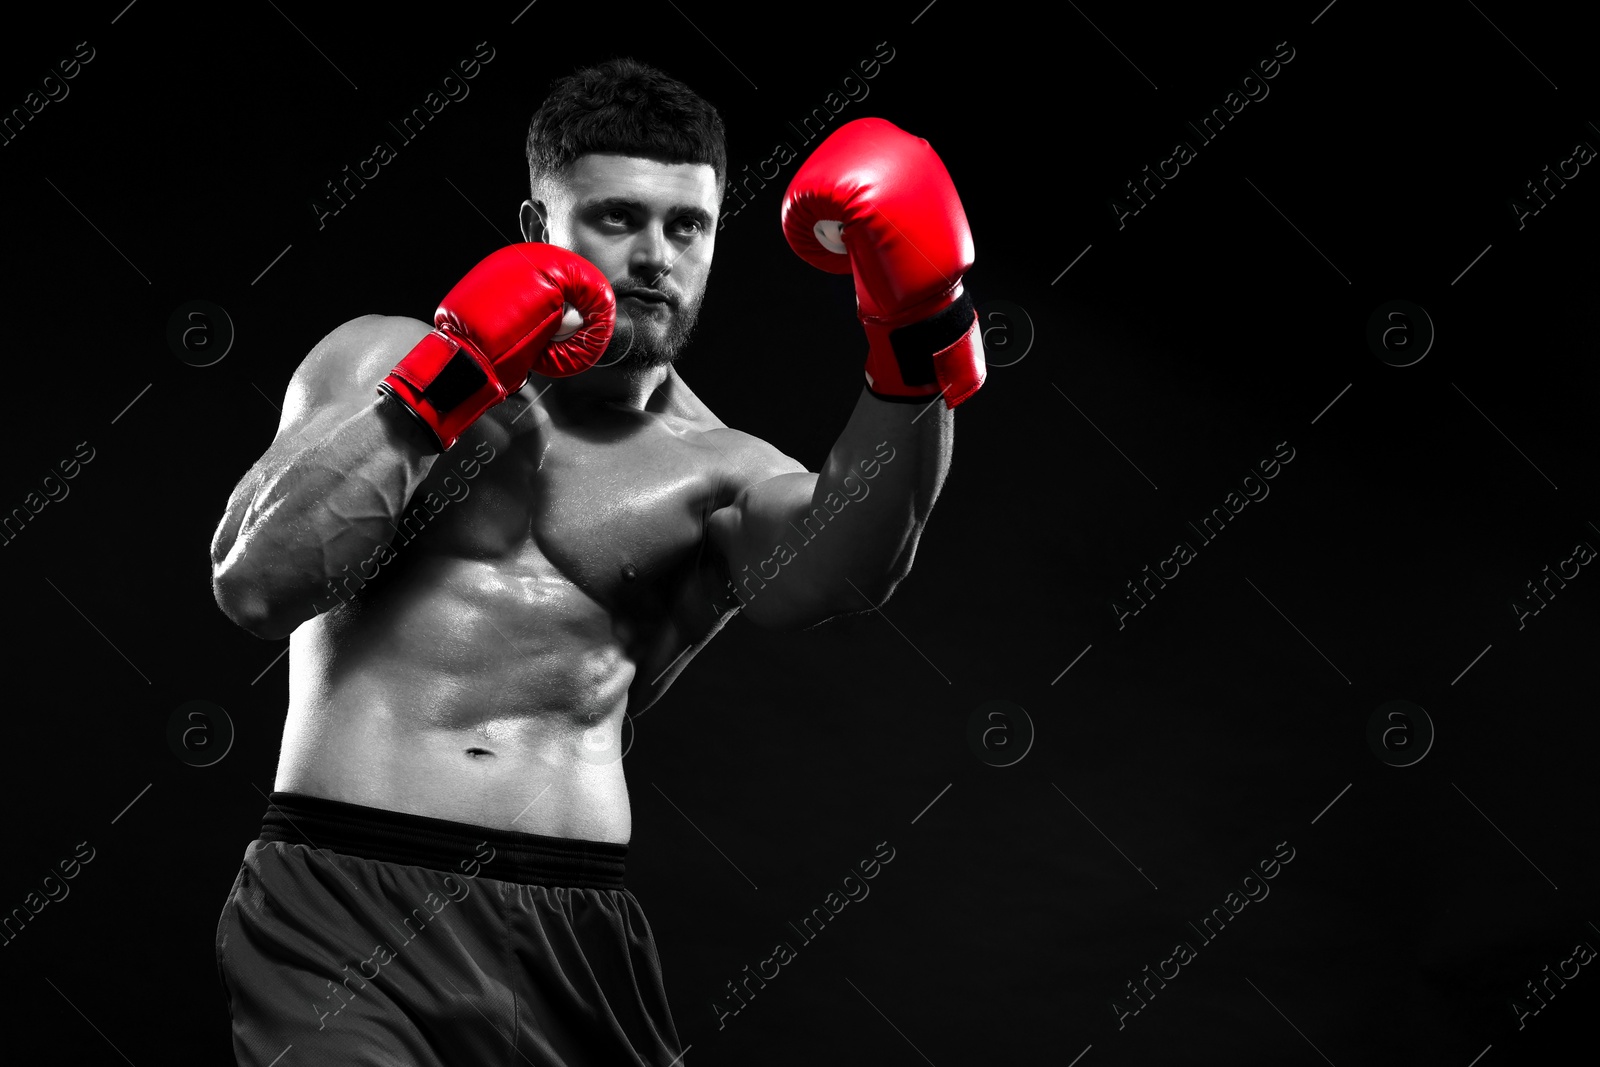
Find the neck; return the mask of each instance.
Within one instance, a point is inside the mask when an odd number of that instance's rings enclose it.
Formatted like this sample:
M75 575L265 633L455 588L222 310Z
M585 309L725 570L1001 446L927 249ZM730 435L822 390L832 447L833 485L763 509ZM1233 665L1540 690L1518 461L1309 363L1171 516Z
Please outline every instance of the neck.
M637 410L645 410L650 404L651 398L671 377L670 365L652 367L628 367L620 366L598 367L565 378L549 378L536 374L529 376L536 392L565 406L578 407L607 404L624 406Z

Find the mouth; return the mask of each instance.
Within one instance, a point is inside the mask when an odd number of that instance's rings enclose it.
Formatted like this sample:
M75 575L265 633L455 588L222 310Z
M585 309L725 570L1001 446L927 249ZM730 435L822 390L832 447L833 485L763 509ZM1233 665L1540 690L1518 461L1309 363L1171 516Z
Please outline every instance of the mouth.
M619 299L632 299L643 304L669 306L671 302L670 298L664 293L653 289L631 289L619 294Z

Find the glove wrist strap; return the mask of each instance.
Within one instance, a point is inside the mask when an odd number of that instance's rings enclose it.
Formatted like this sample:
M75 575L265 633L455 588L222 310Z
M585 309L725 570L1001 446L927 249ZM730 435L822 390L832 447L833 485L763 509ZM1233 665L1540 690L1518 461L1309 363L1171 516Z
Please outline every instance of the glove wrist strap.
M412 413L429 429L442 451L448 450L484 412L507 397L508 391L495 374L492 363L465 340L443 329L435 329L421 339L377 387L380 393L391 397Z
M870 345L865 371L868 390L883 400L903 402L926 402L942 394L948 408L952 409L976 392L987 375L975 306L962 287L958 286L931 315L904 324L873 318L862 318Z

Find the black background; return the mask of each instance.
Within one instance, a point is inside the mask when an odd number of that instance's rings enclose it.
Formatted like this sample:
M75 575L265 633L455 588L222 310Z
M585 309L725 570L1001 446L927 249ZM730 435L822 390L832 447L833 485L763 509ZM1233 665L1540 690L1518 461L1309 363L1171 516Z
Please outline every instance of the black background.
M0 152L10 327L0 510L18 506L86 440L96 451L70 486L0 549L7 596L3 911L16 907L80 841L96 856L1 952L7 1045L42 1062L227 1062L229 1027L213 958L215 919L271 789L285 705L285 642L265 643L232 626L209 589L208 542L234 484L272 438L285 385L304 352L338 323L370 311L425 316L469 265L515 236L527 119L552 77L614 53L658 63L723 111L733 172L769 156L858 62L887 41L895 56L836 120L881 115L930 140L961 190L979 251L969 290L1025 308L1035 335L1024 359L993 368L982 392L958 410L954 463L913 570L884 611L775 635L735 621L635 727L629 883L651 916L689 1063L1542 1063L1586 1029L1600 984L1587 968L1519 1030L1510 1000L1581 941L1596 943L1594 662L1600 581L1587 567L1520 629L1510 603L1544 567L1600 541L1592 414L1596 392L1593 236L1598 190L1587 166L1521 228L1508 204L1582 139L1599 146L1590 43L1570 9L1450 3L1413 10L1347 0L1217 9L1020 3L857 4L812 10L693 3L374 6L336 16L297 0L213 7L122 2L45 8L34 30L4 35L0 107L14 108L79 40L96 58ZM720 232L697 343L679 364L686 379L726 421L816 467L860 389L860 353L848 282L808 269L784 245L778 203L796 162ZM1294 60L1139 213L1119 228L1108 202L1282 40ZM1251 506L1119 630L1111 602L1282 441L1295 450L1265 499ZM496 56L432 124L320 230L310 203L483 40ZM815 941L719 1030L712 998L887 840L896 857ZM1271 884L1121 1031L1110 1002L1286 840L1296 855ZM1424 360L1406 368L1382 362L1365 341L1368 316L1380 303L1414 301L1428 310L1438 337ZM238 734L223 761L202 769L179 762L165 739L169 716L193 698L225 707ZM1396 698L1426 708L1438 734L1424 759L1406 768L1385 765L1366 740L1376 708ZM166 341L168 318L186 300L223 305L238 332L222 362L186 365ZM969 717L985 700L1024 707L1037 735L1025 759L998 769L967 740ZM1027 347L1021 321L991 320L994 360Z

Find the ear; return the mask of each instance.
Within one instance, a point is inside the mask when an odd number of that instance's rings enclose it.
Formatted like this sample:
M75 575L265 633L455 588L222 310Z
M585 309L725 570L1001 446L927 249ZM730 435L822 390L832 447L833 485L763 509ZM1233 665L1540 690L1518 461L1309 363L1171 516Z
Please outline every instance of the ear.
M520 226L525 242L548 243L549 233L547 208L541 201L525 200L520 207L519 216Z

